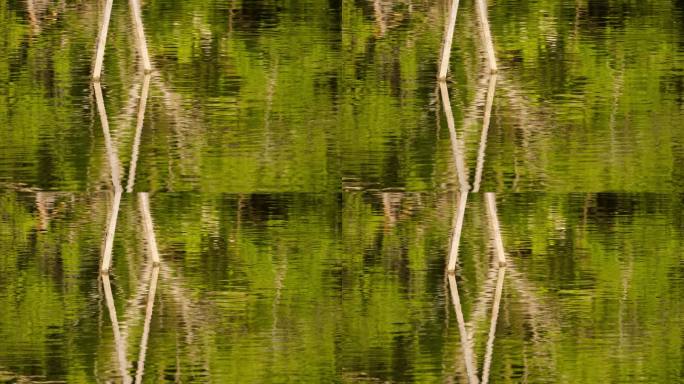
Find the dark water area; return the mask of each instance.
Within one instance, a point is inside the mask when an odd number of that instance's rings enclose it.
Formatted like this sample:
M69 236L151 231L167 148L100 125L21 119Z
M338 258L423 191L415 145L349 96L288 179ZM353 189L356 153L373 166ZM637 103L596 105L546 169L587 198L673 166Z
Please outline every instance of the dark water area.
M684 372L684 6L681 1L490 0L488 12L499 71L489 75L473 0L460 3L447 83L437 84L437 67L450 1L394 0L142 1L141 13L153 71L144 76L128 2L114 1L100 84L90 79L105 1L21 0L0 3L0 382L162 382L271 383L294 382L371 383L681 383ZM456 253L454 273L447 273L447 261ZM100 273L107 256L113 260L108 274Z

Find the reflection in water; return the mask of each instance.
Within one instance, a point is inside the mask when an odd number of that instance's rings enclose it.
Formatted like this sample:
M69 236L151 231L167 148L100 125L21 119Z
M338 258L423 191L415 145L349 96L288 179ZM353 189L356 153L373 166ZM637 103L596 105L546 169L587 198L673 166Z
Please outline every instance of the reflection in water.
M445 80L448 72L451 50L457 15L459 0L452 0L447 21L443 40L440 64L438 78L440 80Z
M500 265L498 269L495 294L494 297L494 301L492 308L489 333L487 341L485 357L482 374L482 383L485 384L489 381L490 370L494 347L494 342L499 312L500 303L501 299L506 268Z
M108 119L104 103L101 86L99 82L95 82L93 85L102 128L103 132L107 156L110 167L111 180L114 191L114 196L110 213L104 244L101 271L105 273L109 271L111 262L113 244L117 223L122 194L123 190L120 183L120 165L116 149L113 144L110 133Z
M438 59L447 2L310 0L305 2L241 1L145 2L143 14L130 12L126 2L76 2L35 0L0 2L0 42L7 51L0 61L0 206L0 382L174 381L179 382L449 382L456 371L464 382L680 382L682 361L682 144L681 7L665 0L643 7L626 0L557 3L501 0L489 9L502 76L481 75L488 58L475 53L477 22L487 9L483 1L458 9L460 19L453 31L451 104L443 107L449 129L435 132L434 64ZM88 86L93 69L88 58L103 10L112 18L102 77L108 84ZM143 16L156 71L141 81L131 75L146 66L128 15ZM349 181L360 188L378 189L367 193L342 188ZM451 273L443 284L446 243ZM106 260L113 274L94 278ZM440 92L443 104L449 101L446 85ZM460 186L453 200L450 184ZM103 91L111 125L107 124Z
M131 380L128 374L128 365L126 359L126 347L121 336L117 313L111 288L110 280L108 274L103 273L101 276L103 286L105 294L105 298L112 326L116 356L118 363L119 373L124 383L130 383Z
M393 382L418 382L467 381L466 354L470 373L482 381L500 381L559 382L564 375L579 383L588 372L572 362L597 359L637 372L629 363L636 359L658 359L656 351L680 348L678 343L649 335L679 330L681 293L679 275L681 201L619 196L587 196L496 194L501 233L506 239L506 270L499 269L484 198L470 199L459 252L459 266L451 282L444 278L445 251L454 208L447 193L384 197L381 193L346 192L339 195L219 195L156 193L153 200L155 235L165 257L159 268L156 297L149 325L143 381L160 381L177 376L179 381L273 382L294 378L302 382L371 378ZM31 361L48 379L72 382L123 381L121 360L132 382L136 380L145 317L149 317L149 288L153 265L144 239L138 195L123 196L115 243L116 261L109 279L113 298L105 298L105 287L95 280L105 224L99 220L111 204L106 195L56 194L42 197L45 213L39 213L33 193L9 191L0 197L0 242L2 274L0 281L0 329L6 348L0 349L0 370L35 375L35 368L18 364ZM119 333L115 339L106 299L116 307ZM454 314L454 281L457 285L462 321ZM668 382L664 377L676 378L672 365L653 382ZM95 313L101 296L103 322L86 314ZM43 230L38 230L40 214L50 218ZM608 213L606 200L613 200L616 208ZM558 265L573 262L567 274ZM386 206L396 217L390 226ZM59 361L63 368L47 370Z
M148 73L152 70L142 21L140 5L138 0L129 0L129 5L132 21L134 25L134 32L136 39L136 46L140 55L145 72ZM110 21L112 12L113 0L106 0L104 13L97 41L97 47L95 61L93 68L92 78L95 83L100 81Z
M100 82L96 80L93 84L97 107L103 132L105 147L110 168L111 180L114 195L104 245L101 271L107 273L111 266L112 250L123 189L121 185L121 165L118 155L118 151L112 139L109 126L109 121L105 107L102 90ZM147 73L143 79L143 84L141 92L130 165L128 179L127 192L132 192L134 186L140 143L151 76ZM146 237L155 240L150 217L147 194L140 196L141 212L143 216ZM159 262L155 241L150 241L151 250L155 263Z
M467 331L455 276L455 275L449 272L448 278L452 301L456 314L461 343L462 350L465 363L466 371L469 382L475 384L478 382L477 373L477 369L475 365L471 340Z
M459 185L458 201L454 218L451 247L450 247L447 267L447 271L454 271L458 260L458 246L461 236L470 186L468 182L468 175L464 157L465 145L458 137L456 130L448 89L445 82L440 81L439 85L442 103L444 109L451 142L452 153ZM480 139L473 192L478 192L481 180L484 162L486 143L496 85L497 74L488 75L489 80L487 89L482 131ZM497 248L497 256L500 263L505 263L505 257L498 227L498 220L496 216L496 207L494 197L488 198L489 194L485 194L489 208L493 213L488 210L493 217L490 221L495 228L493 229L495 238L500 240L494 242Z
M487 212L493 239L495 252L497 257L498 265L506 265L506 258L504 252L503 240L501 235L497 210L495 193L488 192L484 194L487 208Z
M487 8L487 0L476 0L476 7L480 24L480 31L485 48L485 50L487 57L487 62L490 73L495 73L498 69L494 47L489 24Z
M480 187L484 165L487 139L492 113L492 109L496 87L497 75L496 73L489 75L489 85L486 98L480 143L478 151L475 178L473 185L473 192L478 192Z
M138 193L140 212L142 218L143 232L145 236L146 242L152 263L157 264L160 262L159 252L158 252L155 233L149 205L149 199L147 191Z
M133 382L128 371L129 364L126 355L128 347L126 340L122 335L114 302L109 275L101 273L101 277L108 309L112 326L116 356L118 363L119 374L125 384ZM159 275L160 266L155 266L152 270L147 280L149 281L146 307L142 334L139 349L135 382L140 384L143 376L152 316L156 292L157 283ZM127 324L127 328L131 325Z
M439 81L441 97L451 141L453 158L459 183L459 196L455 214L450 245L447 272L450 292L456 314L467 378L470 384L478 384L477 367L471 338L466 327L457 284L454 272L458 261L458 252L462 233L468 194L470 189L464 156L465 146L458 138L446 82ZM482 371L482 384L488 383L494 347L494 342L506 268L506 260L497 211L495 194L487 191L484 195L487 208L487 216L496 259L492 264L492 269L498 269L497 275L487 274L496 278L496 285L492 307L490 325ZM482 176L487 138L496 84L497 74L489 75L488 87L478 153L474 185L474 193L479 190ZM482 0L477 0L477 8L487 55L490 72L496 72L497 68L487 17L486 3ZM446 51L450 48L458 0L455 0L450 14L454 19L449 21L440 70L440 79L445 79L449 56Z
M135 29L136 43L142 62L144 71L147 73L151 72L152 68L149 56L141 15L141 10L139 0L129 0L130 9Z
M151 76L150 74L145 74L143 81L143 86L141 91L140 102L137 116L134 140L133 144L131 161L129 171L126 192L132 193L135 182L136 169L139 153L140 142L145 114Z
M457 284L455 275L450 273L448 276L449 287L458 325L461 344L468 382L472 384L476 384L479 382L477 372L477 368L475 360L475 354L473 350L473 340L472 336L475 332L474 326L468 333L467 326L465 322ZM497 274L492 276L496 278L496 287L492 307L490 321L490 326L487 340L482 372L482 383L485 384L489 381L490 369L494 351L494 343L504 282L506 267L492 267L497 269Z
M445 82L440 81L439 84L442 102L445 113L450 136L453 159L456 167L456 171L460 188L459 189L459 196L454 223L452 237L452 245L450 249L447 270L454 272L458 258L458 245L460 241L468 194L469 186L463 154L462 146L458 139L455 127L454 119L447 87Z
M151 321L155 297L157 282L159 274L159 266L155 266L152 270L146 308L142 338L140 344L140 350L138 360L138 365L136 375L136 384L141 383L144 372L145 361Z
M497 261L493 262L489 273L490 279L496 279L494 297L492 307L489 332L487 341L482 373L482 383L487 383L493 354L495 334L506 268L502 240L497 217L494 193L486 193L485 198L488 207L487 216L492 234L490 238L494 245L495 256ZM477 371L471 337L468 332L464 319L456 279L453 271L448 271L449 286L458 324L465 365L469 383L478 384ZM451 248L459 247L452 238ZM493 281L488 281L484 285L494 285ZM481 298L476 298L476 302L486 302ZM475 333L475 321L470 332ZM485 294L487 290L482 290L481 295ZM490 272L497 270L496 274Z
M102 70L102 66L103 62L106 44L113 4L113 0L106 0L104 13L100 29L98 36L97 48L94 66L93 65L92 77L95 82L99 82Z
M101 276L113 330L115 348L121 377L124 383L131 383L126 357L127 345L121 335L108 273L111 265L113 244L123 189L121 185L120 164L116 149L112 141L100 83L100 78L112 8L113 0L107 0L101 28L99 34L95 63L92 76L98 110L102 126L114 193L114 199L105 236L101 270ZM143 378L148 341L159 272L160 259L150 210L148 192L138 193L139 207L144 236L149 254L150 261L154 266L150 274L146 309L135 378L135 384L141 383ZM130 9L136 38L136 45L140 54L145 73L140 97L126 191L132 193L134 186L138 157L151 76L149 73L152 69L148 53L138 0L129 0Z
M495 52L492 39L487 12L487 5L486 0L476 0L476 8L478 16L479 26L479 31L484 45L487 58L488 73L495 73L498 69ZM445 81L448 70L452 44L459 4L459 0L452 0L446 25L443 40L439 66L438 80Z

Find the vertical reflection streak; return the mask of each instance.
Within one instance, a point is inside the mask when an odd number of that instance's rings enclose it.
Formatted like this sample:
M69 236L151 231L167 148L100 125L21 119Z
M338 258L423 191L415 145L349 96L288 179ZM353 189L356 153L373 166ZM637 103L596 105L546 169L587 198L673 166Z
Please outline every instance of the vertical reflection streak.
M147 192L142 192L138 194L139 198L139 204L143 225L143 229L150 257L153 263L156 265L160 263L160 259L156 241L156 238L152 219L149 206L149 198Z
M108 273L111 265L112 258L113 244L117 223L122 193L121 189L117 188L114 192L114 197L112 205L112 210L109 221L105 237L105 241L101 269L101 273Z
M463 225L468 194L468 191L461 191L459 195L457 206L457 211L455 216L451 239L451 244L449 252L449 259L447 269L450 272L454 272L458 261L460 241Z
M497 281L494 300L491 317L489 334L486 349L482 375L482 384L487 384L488 382L490 369L493 353L493 347L498 319L499 310L506 268L501 266L498 270Z
M472 346L471 346L466 328L455 277L454 273L449 273L448 278L451 296L455 311L458 325L462 348L464 356L466 372L469 384L477 384L478 382L477 374L473 354Z
M442 80L446 79L449 64L453 37L459 4L459 0L453 0L451 5L443 42L438 79Z
M141 10L140 5L138 0L129 0L129 5L131 10L131 14L135 28L135 33L138 44L138 48L140 53L143 64L143 67L146 73L150 73L152 69L147 47L145 35L141 17Z
M120 374L124 383L130 383L131 381L127 371L126 348L122 340L112 293L109 275L105 274L102 274L102 281L105 293L105 297L111 321L115 344L116 353L119 365Z
M477 159L476 171L473 189L473 192L478 192L480 187L484 163L487 140L491 117L491 112L496 88L497 74L492 74L489 79L489 88L487 92L487 96L483 120L483 125Z
M476 0L476 6L478 15L480 22L480 27L484 44L488 59L489 69L492 73L497 71L497 66L494 48L489 24L487 14L488 12L487 7L486 0Z
M120 182L121 176L120 166L117 151L113 144L110 132L101 86L99 82L93 83L93 85L95 92L96 101L99 115L103 132L105 147L110 167L113 188L121 188Z
M133 191L133 187L135 182L137 163L139 155L139 149L147 101L151 76L148 74L144 76L143 85L141 92L140 101L136 124L136 128L132 150L131 164L129 169L127 186L126 190L129 194Z
M102 24L98 37L97 48L95 62L92 75L93 80L99 82L101 74L102 67L108 31L109 23L111 15L112 10L113 0L107 0L105 7Z
M499 265L505 265L506 261L502 238L498 218L495 193L489 192L485 193L485 197L487 208L487 212L494 243L494 248Z
M146 308L144 324L142 337L141 339L137 370L135 383L141 383L144 372L144 368L151 321L152 316L157 284L159 273L159 266L155 266L152 271Z
M459 144L455 127L454 119L447 87L443 81L439 83L443 107L445 112L452 147L452 151L460 188L455 221L453 228L451 245L447 269L449 272L454 271L458 260L458 253L468 195L469 188L463 155L459 148Z
M467 173L465 167L465 162L462 151L459 149L463 146L459 143L455 127L455 124L452 110L447 85L443 82L439 83L443 107L444 108L448 126L452 148L452 153L456 167L460 188L467 191L469 189Z
M112 142L109 126L100 83L97 82L93 84L98 110L103 132L106 152L110 166L111 179L114 190L114 195L110 217L106 233L104 245L101 269L102 273L107 273L111 267L112 252L122 192L120 171L120 166L117 154Z

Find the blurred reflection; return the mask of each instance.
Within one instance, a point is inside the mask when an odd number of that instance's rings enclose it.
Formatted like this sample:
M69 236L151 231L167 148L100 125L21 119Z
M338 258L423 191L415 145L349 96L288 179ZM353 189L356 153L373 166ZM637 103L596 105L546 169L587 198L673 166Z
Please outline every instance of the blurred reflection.
M118 155L118 151L112 139L101 86L100 82L94 82L93 86L104 138L106 152L110 169L111 181L114 193L104 244L101 271L107 273L111 266L113 242L115 235L121 200L123 189L121 185L121 165ZM142 132L151 76L148 74L143 77L143 84L140 97L130 166L126 191L130 193L133 189L135 181L135 176L139 154L140 140ZM140 207L146 236L151 247L153 247L150 252L155 263L159 263L158 254L156 247L152 227L147 194L140 194Z
M440 81L439 85L442 102L450 135L453 159L455 165L459 186L458 202L454 219L452 238L447 267L447 271L454 271L458 260L458 247L460 241L470 185L468 181L468 176L464 158L465 144L459 139L457 134L447 86L445 82ZM491 74L489 78L482 127L473 192L479 191L484 163L487 136L491 117L491 113L496 86L496 74ZM498 220L496 216L496 209L494 200L488 200L488 206L493 207L494 213L490 221L495 228L494 237L498 232ZM497 255L500 263L505 261L503 254L503 245L497 246Z
M482 130L478 152L476 169L475 178L473 186L473 192L478 192L480 187L484 163L487 139L491 118L491 114L496 87L497 75L493 74L489 76L489 84L487 93L484 113Z
M155 266L152 271L145 314L145 318L142 337L140 344L140 350L138 360L138 366L136 374L136 384L141 382L144 372L145 360L149 335L151 318L152 316L157 283L159 272L159 266Z
M463 154L463 145L458 139L455 127L454 119L447 87L445 82L439 82L441 97L449 131L452 148L452 153L459 185L459 196L453 228L451 248L450 248L447 271L454 271L458 257L458 245L460 241L468 194L469 187Z
M102 282L113 331L114 342L118 364L119 373L124 383L131 383L132 380L128 372L129 364L126 358L128 346L126 340L122 335L114 302L114 298L111 287L110 279L108 274L101 274ZM149 283L143 330L140 343L135 383L141 383L144 372L144 368L150 329L150 324L153 312L154 303L159 272L159 266L155 266L152 270L148 278Z
M151 76L150 74L145 74L143 81L143 86L141 91L140 102L137 116L135 134L133 145L131 162L128 175L128 179L126 191L132 193L135 182L136 169L138 160L140 143L148 95Z
M459 184L458 201L454 218L447 268L449 286L452 301L456 314L467 378L469 383L474 384L479 383L472 338L467 329L460 300L456 278L454 274L458 260L458 254L468 195L470 189L464 156L465 144L458 138L446 82L440 81L439 84L442 102L451 139L453 159ZM484 195L487 211L487 215L490 231L490 238L493 245L495 259L488 275L495 281L486 282L485 285L495 285L494 297L490 319L490 325L482 371L481 382L488 383L493 353L495 336L506 268L506 260L498 217L495 194L487 191ZM491 117L491 112L496 85L496 74L488 76L488 86L478 154L474 186L473 191L477 193L481 182L488 130ZM486 294L487 290L483 290L479 296ZM471 335L475 334L474 323ZM489 61L495 67L496 62ZM483 301L481 296L476 301Z
M105 8L97 40L97 47L92 76L94 82L99 83L101 75L106 45L110 20L112 12L113 0L107 0L105 4ZM145 72L149 73L152 69L150 62L141 15L140 5L138 0L129 0L129 5L132 21L134 25L134 31L137 49L140 55Z
M96 101L104 137L105 147L110 168L111 181L114 191L114 195L107 228L104 244L101 271L105 273L109 271L111 263L112 248L115 234L122 192L122 188L120 182L120 166L119 159L111 138L108 119L104 103L101 86L99 82L95 82L93 85L95 92Z
M466 373L468 378L468 382L474 384L478 382L477 371L474 360L472 343L467 331L457 285L455 275L451 273L448 274L448 279L452 302L455 310L460 337L462 350L466 369Z
M485 198L490 206L488 210L488 221L493 234L491 240L494 244L495 256L497 260L493 261L489 272L490 280L485 282L485 286L496 286L495 290L490 319L490 325L485 354L482 373L482 383L487 383L493 354L495 335L506 269L502 243L496 214L495 197L493 193L488 193ZM457 281L454 273L449 270L448 279L452 301L456 314L468 382L472 384L478 384L477 370L473 348L473 341L472 337L475 333L475 321L469 333L467 329L460 300ZM489 290L483 289L475 302L486 302L484 296ZM452 248L459 245L454 243L452 238Z

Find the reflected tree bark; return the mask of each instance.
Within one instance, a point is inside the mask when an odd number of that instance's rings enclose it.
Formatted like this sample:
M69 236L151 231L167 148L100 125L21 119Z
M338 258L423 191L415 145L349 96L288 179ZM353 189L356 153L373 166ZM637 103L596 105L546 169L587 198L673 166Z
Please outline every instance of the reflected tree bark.
M157 245L154 228L149 205L149 197L147 192L138 193L140 212L142 219L143 232L145 236L149 255L152 263L156 265L160 263L160 258Z
M97 42L96 56L92 74L92 78L94 82L99 82L101 74L107 38L113 3L113 0L106 0L105 7L101 25Z
M106 151L110 166L110 171L113 190L113 201L104 243L101 271L106 274L109 270L111 265L112 251L122 193L122 188L120 184L120 166L116 150L112 144L107 115L105 108L101 87L99 81L93 84L104 137Z
M148 51L141 15L141 9L139 0L129 0L129 7L131 11L131 16L135 29L136 42L145 72L145 73L149 73L152 69Z
M482 375L482 384L486 384L488 383L493 353L493 348L498 318L500 303L501 299L506 268L503 267L498 269L496 288L491 317L489 334L486 349Z
M466 328L456 280L454 274L450 273L448 279L451 296L452 301L456 315L459 332L466 370L467 377L470 384L478 384L477 369L474 360L474 356L471 341Z
M451 4L443 41L438 78L440 80L445 80L447 76L451 52L453 37L459 4L459 0L453 0Z
M496 257L499 265L506 265L506 259L504 250L503 241L501 234L497 211L495 194L491 192L485 193L485 197L487 208L488 219L492 235Z
M447 270L453 272L455 269L458 258L458 248L460 241L468 195L469 187L465 163L463 156L462 145L459 141L456 132L454 119L447 87L444 81L439 83L443 108L446 116L447 124L449 130L453 156L459 183L459 196L456 215L454 221L451 244L447 266Z
M131 162L128 175L127 192L132 193L135 181L137 162L139 154L139 149L145 114L147 100L151 76L149 74L144 76L142 91L141 89L140 103L138 111L132 154Z
M140 348L138 360L138 364L135 383L137 384L141 383L143 378L147 347L150 329L150 324L152 316L157 284L159 273L159 266L155 266L152 271L148 293L143 332L140 344Z
M126 359L126 352L127 348L122 340L115 306L109 277L107 274L102 274L102 282L104 289L105 297L112 326L116 354L119 367L119 374L121 375L123 383L131 383L131 379L128 373L128 363Z
M497 75L493 73L489 78L489 83L486 100L483 121L482 131L480 139L480 145L478 151L474 184L473 188L473 192L478 192L480 187L484 164L487 140L490 122L491 120L491 114L496 87Z
M480 24L480 29L487 56L489 71L493 73L497 71L496 57L491 34L488 18L487 4L485 0L476 0L476 7Z
M384 36L387 29L387 25L385 19L384 13L382 9L382 5L381 0L373 0L373 5L376 22L378 29L378 37Z

